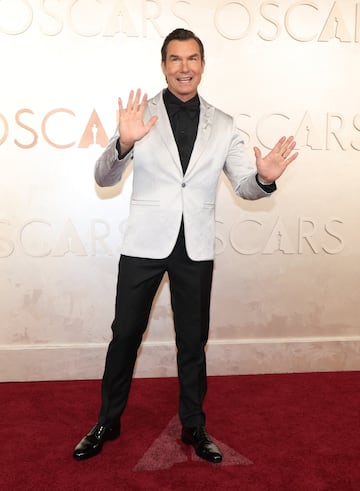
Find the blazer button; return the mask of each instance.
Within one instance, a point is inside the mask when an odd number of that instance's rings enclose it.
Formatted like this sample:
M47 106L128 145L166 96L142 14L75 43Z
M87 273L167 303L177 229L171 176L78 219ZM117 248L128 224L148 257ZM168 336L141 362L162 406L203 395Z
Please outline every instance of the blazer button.
M187 186L186 185L185 183L182 183L182 186L183 188Z

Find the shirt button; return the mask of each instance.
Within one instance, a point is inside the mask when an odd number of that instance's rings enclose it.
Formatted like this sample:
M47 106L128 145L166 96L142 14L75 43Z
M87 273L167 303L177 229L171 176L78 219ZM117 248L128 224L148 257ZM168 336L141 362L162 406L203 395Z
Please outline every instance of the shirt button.
M181 185L183 188L187 186L186 185L185 183L181 183L183 184Z

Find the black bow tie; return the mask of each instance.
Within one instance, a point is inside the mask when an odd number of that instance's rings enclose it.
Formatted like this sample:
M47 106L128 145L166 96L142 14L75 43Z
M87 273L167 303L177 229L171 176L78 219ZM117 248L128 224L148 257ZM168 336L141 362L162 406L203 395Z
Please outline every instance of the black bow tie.
M195 119L199 112L200 111L199 102L195 100L196 101L178 102L169 102L168 107L170 115L173 116L179 112L181 111L185 111L190 118L191 119Z

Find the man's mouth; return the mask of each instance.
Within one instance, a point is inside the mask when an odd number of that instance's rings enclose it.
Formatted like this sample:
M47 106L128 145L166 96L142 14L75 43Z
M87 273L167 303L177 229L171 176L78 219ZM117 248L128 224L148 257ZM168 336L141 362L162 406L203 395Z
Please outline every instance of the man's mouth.
M190 77L180 77L176 79L180 82L190 82L192 79L192 77L188 76Z

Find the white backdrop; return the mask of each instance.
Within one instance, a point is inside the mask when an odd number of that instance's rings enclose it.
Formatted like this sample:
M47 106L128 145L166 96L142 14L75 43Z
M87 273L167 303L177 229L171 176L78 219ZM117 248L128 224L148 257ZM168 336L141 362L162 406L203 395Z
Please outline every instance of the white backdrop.
M205 43L206 68L200 90L203 97L235 117L253 160L253 145L259 145L265 153L281 135L296 135L300 156L278 183L278 192L269 200L248 203L234 197L225 179L220 184L217 211L217 251L211 314L211 336L208 348L209 374L359 369L358 280L360 271L359 188L360 115L359 98L360 2L349 0L334 1L108 0L0 0L1 94L0 119L0 162L1 176L0 211L0 380L100 378L113 315L118 256L131 192L131 170L123 184L107 189L96 188L93 178L93 164L115 129L118 95L126 98L130 89L139 87L152 96L166 85L160 67L160 49L165 35L177 26L193 29ZM136 376L165 376L176 374L173 326L166 278L155 303L136 371Z

